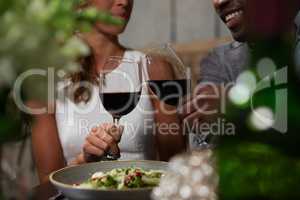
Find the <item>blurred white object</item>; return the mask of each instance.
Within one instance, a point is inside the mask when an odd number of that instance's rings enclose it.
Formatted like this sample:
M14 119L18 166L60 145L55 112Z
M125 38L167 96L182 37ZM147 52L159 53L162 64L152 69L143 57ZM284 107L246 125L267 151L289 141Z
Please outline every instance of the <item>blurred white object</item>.
M217 198L216 192L218 184L218 177L216 173L215 166L215 162L213 154L211 150L202 150L176 156L171 160L169 164L170 172L163 177L159 186L153 190L152 197L153 200L176 200L199 200L197 199L206 200L216 200Z

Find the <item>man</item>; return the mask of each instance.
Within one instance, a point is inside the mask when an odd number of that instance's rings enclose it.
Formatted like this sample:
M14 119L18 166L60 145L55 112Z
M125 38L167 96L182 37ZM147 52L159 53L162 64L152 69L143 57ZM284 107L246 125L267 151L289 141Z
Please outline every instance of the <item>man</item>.
M201 76L199 85L195 92L194 97L183 106L182 111L182 117L187 124L200 123L206 122L213 116L220 113L220 105L224 99L220 94L226 94L228 88L223 85L229 85L235 82L237 78L248 66L250 49L249 47L257 40L275 38L290 28L290 24L291 18L295 18L295 13L300 8L299 4L293 2L295 6L293 12L289 9L292 3L288 3L278 0L249 0L212 0L217 13L222 20L231 32L234 42L216 48L201 62ZM191 136L191 148L196 148L203 145L205 137L199 134ZM300 17L299 13L295 20L298 25L298 43L296 51L296 60L300 65L300 45L299 41ZM219 112L208 112L215 109Z
M245 42L246 38L246 31L245 14L246 0L213 0L214 6L219 16L229 29L235 41L227 45L222 46L215 49L213 51L209 56L202 61L201 66L201 81L204 82L223 83L234 82L237 77L244 69L247 59L247 55L248 47Z
M248 44L259 37L263 39L274 37L289 29L289 25L290 17L295 18L295 12L288 9L290 5L289 4L279 0L266 0L262 1L256 0L252 0L248 2L248 0L213 0L213 2L216 12L231 32L234 42L217 48L205 59L203 61L201 65L201 81L219 83L235 82L235 81L239 74L243 71L248 60ZM300 11L295 21L300 27ZM299 8L299 4L294 3L295 6ZM300 30L298 30L298 42L299 38ZM272 6L267 5L273 3ZM264 9L269 8L269 11ZM282 15L278 15L279 12Z

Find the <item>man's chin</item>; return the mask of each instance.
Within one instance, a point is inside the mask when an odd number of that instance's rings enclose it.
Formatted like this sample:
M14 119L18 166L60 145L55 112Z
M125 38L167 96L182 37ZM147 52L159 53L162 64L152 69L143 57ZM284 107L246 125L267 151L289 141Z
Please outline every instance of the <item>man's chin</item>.
M245 31L241 31L243 30L234 32L232 31L231 33L234 40L240 42L247 42Z

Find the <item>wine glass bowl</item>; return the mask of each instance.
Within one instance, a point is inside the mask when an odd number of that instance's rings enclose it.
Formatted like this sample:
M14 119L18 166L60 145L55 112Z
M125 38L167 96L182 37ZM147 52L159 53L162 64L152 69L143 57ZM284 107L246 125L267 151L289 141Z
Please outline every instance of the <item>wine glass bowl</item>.
M141 64L134 60L126 58L118 57L114 56L109 58L106 62L104 66L104 70L100 71L99 92L100 98L104 107L113 117L115 122L118 123L121 117L130 113L136 106L139 100L141 94L142 78Z
M177 55L175 51L171 46L171 44L166 44L151 48L146 51L149 68L153 67L157 67L156 59L161 60L161 59L171 67L173 78L168 80L157 79L150 77L148 81L148 84L152 92L163 102L168 105L173 106L178 108L182 103L185 97L191 93L191 75L190 68L186 67L179 57Z
M190 68L186 67L170 44L163 45L158 46L160 47L151 48L146 51L147 53L148 62L150 67L156 67L155 57L159 57L164 59L167 63L171 65L173 71L174 79L170 80L155 80L151 79L147 81L152 91L163 103L176 107L178 111L180 111L184 103L191 99L192 95L192 76ZM194 150L197 150L210 148L210 144L207 143L208 135L204 133L194 133L194 124L186 123L183 119L182 125L185 131L188 135L187 140L187 146Z

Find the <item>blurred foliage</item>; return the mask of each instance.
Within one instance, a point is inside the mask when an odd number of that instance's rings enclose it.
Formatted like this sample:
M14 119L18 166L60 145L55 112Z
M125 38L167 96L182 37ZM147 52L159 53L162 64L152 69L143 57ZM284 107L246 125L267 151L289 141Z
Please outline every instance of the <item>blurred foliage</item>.
M275 70L287 69L288 83L282 83L276 84L273 75L278 74L271 71L270 74L266 74L270 79L272 86L266 88L257 93L253 94L253 107L257 108L262 106L267 107L275 114L275 120L277 119L276 104L280 107L285 106L284 101L278 101L278 91L288 90L287 102L288 122L288 130L285 134L271 128L264 130L257 130L249 128L249 117L254 109L250 107L250 103L245 106L241 107L234 105L229 105L226 114L227 119L236 125L236 135L233 137L222 137L218 149L219 170L220 178L220 200L260 200L264 199L271 200L300 199L299 182L300 184L300 155L299 148L300 136L299 132L300 128L300 124L298 120L300 109L299 103L300 99L299 90L299 73L296 72L293 62L294 41L284 37L273 38L269 40L257 41L251 47L249 68L257 74L257 64L263 59L267 58L274 62ZM258 77L259 82L265 77ZM283 117L279 120L285 120ZM270 66L262 66L267 68Z
M272 146L260 143L243 142L237 143L233 142L229 142L220 147L218 151L219 161L220 187L220 199L228 199L232 200L243 199L257 199L255 200L264 199L278 199L282 200L287 199L300 199L300 194L298 190L300 179L300 160L293 157L290 157L280 152Z
M9 107L8 102L13 102L9 100L9 98L10 88L6 87L8 88L2 89L0 91L0 105L2 105L0 108L0 144L11 140L16 140L20 139L23 135L19 133L22 131L22 124L20 123L21 119L20 118L21 116L20 111L8 111L8 108L15 108L14 106L10 106ZM14 133L16 134L11 134Z
M48 92L48 80L49 68L51 68L55 76L52 84L55 89L55 82L64 76L57 76L59 71L65 74L71 71L80 69L76 61L81 56L85 56L89 54L90 50L86 44L75 35L78 30L79 32L90 31L93 24L99 21L114 25L121 25L125 22L119 18L115 18L105 11L100 11L92 7L78 8L85 1L79 0L1 0L0 3L0 110L0 152L1 150L1 144L13 141L23 140L29 131L28 122L29 117L19 110L13 98L14 84L18 77L29 70L33 70L45 73L46 76L37 75L31 76L22 85L20 96L24 102L30 99L46 101ZM1 178L0 189L0 199L8 199L1 189L2 180L1 155L0 156L0 174Z
M20 117L17 117L18 112L7 112L13 109L14 105L8 102L8 96L17 77L25 71L35 69L47 71L49 67L53 68L56 73L59 70L64 70L64 74L79 68L76 62L78 57L88 55L90 50L84 42L74 35L74 31L87 31L91 30L91 25L98 21L114 25L121 25L124 23L121 19L112 17L108 12L98 10L92 7L88 7L83 9L78 7L85 1L79 0L11 0L7 1L1 0L0 5L0 96L0 142L4 142L9 135L15 132L20 132ZM45 100L47 96L47 77L36 76L26 79L22 88L22 96L23 100L32 98ZM55 81L63 77L56 77ZM11 108L6 108L9 103Z

